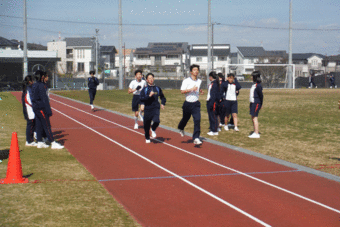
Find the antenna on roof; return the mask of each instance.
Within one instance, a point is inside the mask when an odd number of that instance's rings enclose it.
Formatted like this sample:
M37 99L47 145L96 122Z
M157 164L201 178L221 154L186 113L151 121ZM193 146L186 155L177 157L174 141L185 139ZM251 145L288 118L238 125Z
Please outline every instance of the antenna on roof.
M59 42L61 39L61 32L59 30Z

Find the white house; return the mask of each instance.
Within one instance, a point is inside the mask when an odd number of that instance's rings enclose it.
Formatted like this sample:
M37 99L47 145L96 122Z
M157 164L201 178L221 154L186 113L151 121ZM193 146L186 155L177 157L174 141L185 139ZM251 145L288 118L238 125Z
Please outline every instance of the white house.
M320 72L322 75L325 71L325 67L323 67L323 59L326 57L320 54L310 53L299 53L297 54L293 54L292 56L293 60L293 64L295 64L295 76L298 77L308 77L312 70L313 71Z

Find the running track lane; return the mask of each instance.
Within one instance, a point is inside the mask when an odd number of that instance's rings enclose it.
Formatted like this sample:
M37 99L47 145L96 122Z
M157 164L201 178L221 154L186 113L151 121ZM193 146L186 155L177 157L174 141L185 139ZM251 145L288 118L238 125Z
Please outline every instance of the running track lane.
M266 225L281 226L339 226L340 220L339 183L296 170L206 142L199 148L194 147L191 142L187 143L189 137L181 137L176 133L160 128L157 132L159 142L146 145L142 129L132 130L134 120L105 111L89 112L89 106L52 95L51 103L53 107L52 127L54 131L63 131L66 147L143 226L258 226ZM164 170L130 152L137 153L161 166ZM177 174L193 185L187 183L171 173ZM20 101L20 93L15 95ZM118 145L111 141L117 141ZM235 173L235 169L241 172ZM242 173L253 173L247 175Z

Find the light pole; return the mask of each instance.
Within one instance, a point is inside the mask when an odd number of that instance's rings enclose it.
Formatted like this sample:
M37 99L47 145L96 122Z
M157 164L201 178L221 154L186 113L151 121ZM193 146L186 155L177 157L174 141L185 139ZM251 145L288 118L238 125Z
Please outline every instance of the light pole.
M213 53L214 49L214 25L219 25L222 23L218 23L214 22L213 24L212 22L212 51L211 53L212 57L212 61L211 59L212 63L212 71L214 71L214 51Z
M211 26L212 28L211 21L211 0L208 0L208 55L207 68L206 77L207 75L206 81L207 79L207 89L210 84L209 76L208 76L211 70Z
M23 55L23 79L24 79L28 72L28 68L27 51L27 13L26 0L24 0L24 16L23 20L24 26L24 39L23 44L24 48Z
M290 0L289 17L289 61L288 63L290 64L289 67L288 87L288 88L292 88L292 82L294 75L293 76L292 62L292 0Z

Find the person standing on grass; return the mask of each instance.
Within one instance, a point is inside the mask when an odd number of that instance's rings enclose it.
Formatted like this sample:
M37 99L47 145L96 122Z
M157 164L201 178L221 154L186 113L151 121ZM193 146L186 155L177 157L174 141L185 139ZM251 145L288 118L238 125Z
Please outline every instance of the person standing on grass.
M142 102L144 102L145 107L144 110L144 117L143 121L145 134L146 143L150 143L150 135L149 131L151 126L151 138L153 139L157 137L156 132L155 132L160 123L160 108L164 109L165 103L166 103L166 99L163 93L161 88L155 85L154 84L154 76L151 72L146 75L147 86L142 89L140 93L140 98ZM161 100L161 106L158 99L159 97ZM151 121L153 122L152 127L151 125Z
M211 83L210 84L208 88L207 97L207 109L209 120L210 128L209 126L210 130L207 134L211 136L218 135L218 106L221 100L220 89L220 84L218 75L214 72L215 71L209 73L209 79Z
M52 111L50 106L49 99L47 95L44 83L48 82L48 75L44 72L39 70L35 73L39 80L33 84L32 89L32 105L35 116L36 122L37 139L38 143L37 148L47 148L50 146L42 141L43 130L46 134L48 139L51 144L51 149L61 149L65 147L55 141L52 133L50 121L49 119L52 115Z
M199 65L191 65L190 70L191 76L183 80L181 87L181 94L185 94L185 101L182 107L183 111L183 116L178 126L179 132L182 137L184 136L184 129L191 116L193 116L194 126L193 141L195 145L199 145L203 142L199 139L200 135L200 128L201 114L200 109L201 105L199 101L199 96L204 94L202 89L200 89L201 84L202 80L198 79L199 71Z
M225 95L222 89L223 84L225 81L225 77L222 73L218 73L219 80L220 84L220 91L221 101L218 106L219 110L218 109L219 117L219 127L224 127L225 123ZM218 128L218 131L220 131L220 128Z
M142 79L142 71L140 70L136 70L135 73L135 80L131 81L129 85L128 93L130 94L133 93L132 106L132 111L135 112L135 122L134 129L138 129L138 116L142 122L143 120L144 104L142 100L141 102L140 95L141 91L147 84L147 82L146 81ZM139 105L141 106L141 110L139 112Z
M28 75L29 76L26 76L23 82L23 90L22 97L23 113L25 118L27 122L26 131L26 142L25 146L36 146L38 145L34 140L33 134L35 130L35 115L33 110L31 98L32 94L32 90L33 80L32 76Z
M309 77L309 88L313 88L313 85L316 89L317 87L314 81L314 76L315 78L314 73L311 73Z
M334 85L334 88L336 88L334 75L331 74L330 77L330 88L333 88Z
M253 80L253 84L250 90L250 115L251 115L254 128L254 132L250 135L247 137L252 138L260 138L259 130L258 115L261 108L263 104L263 96L261 82L261 75L259 71L254 71L252 74Z
M226 113L229 116L231 114L233 118L234 124L234 130L238 132L239 131L238 126L238 120L237 116L238 112L238 107L237 96L241 87L237 80L235 79L235 75L231 73L227 75L227 79L225 83L223 83L222 88L223 92L225 93L225 97ZM224 128L227 132L229 129L228 125L225 125Z
M89 92L90 102L91 110L94 111L93 101L94 101L96 94L98 84L99 86L99 82L98 78L95 77L95 71L90 71L90 77L88 79L88 89L89 87L88 92Z

